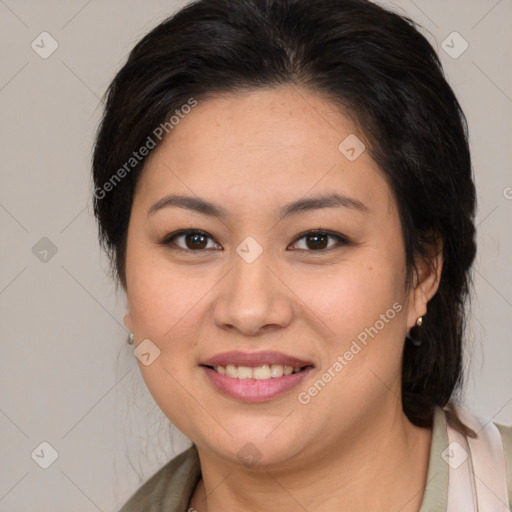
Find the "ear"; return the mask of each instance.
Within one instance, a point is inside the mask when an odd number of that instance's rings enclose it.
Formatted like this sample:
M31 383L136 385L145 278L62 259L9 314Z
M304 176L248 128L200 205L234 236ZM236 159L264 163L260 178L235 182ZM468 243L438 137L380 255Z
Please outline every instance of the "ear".
M427 314L427 305L437 291L439 286L442 271L443 261L442 241L440 240L431 245L432 249L428 257L421 257L416 260L416 267L413 278L413 285L410 291L407 324L409 329L415 326L418 318Z

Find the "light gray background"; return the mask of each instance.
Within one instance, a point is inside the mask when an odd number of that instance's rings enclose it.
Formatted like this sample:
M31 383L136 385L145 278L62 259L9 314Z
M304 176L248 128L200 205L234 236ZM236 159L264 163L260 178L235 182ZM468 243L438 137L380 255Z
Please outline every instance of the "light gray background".
M187 440L171 428L145 388L122 323L126 298L116 292L107 273L107 261L99 252L91 206L90 156L94 133L101 114L100 97L137 40L185 1L85 0L62 1L0 0L0 127L2 183L0 191L1 260L0 279L0 321L2 328L0 372L0 512L116 511L141 483L187 445ZM470 324L471 365L468 377L467 405L500 423L512 424L512 277L512 174L511 135L512 131L511 0L399 0L385 4L419 22L441 56L448 77L468 117L478 193L478 230L479 250L474 275L476 292ZM470 44L467 50L455 60L442 49L442 42L455 30ZM30 455L45 440L58 452L58 457L48 469L42 469ZM41 58L30 46L46 30L58 43L58 49L46 59ZM43 236L51 240L58 252L45 254L31 249Z

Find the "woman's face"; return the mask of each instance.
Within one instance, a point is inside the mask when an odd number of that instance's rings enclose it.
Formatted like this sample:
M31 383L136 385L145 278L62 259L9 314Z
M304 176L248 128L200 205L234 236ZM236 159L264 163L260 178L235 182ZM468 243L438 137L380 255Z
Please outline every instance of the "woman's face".
M405 255L397 205L381 172L360 143L363 137L347 117L329 101L306 90L285 86L200 101L172 130L162 144L149 155L134 198L127 239L126 273L128 308L125 324L135 334L140 370L153 397L167 417L204 452L225 461L281 467L330 453L333 446L341 447L379 421L385 411L400 410L401 355L406 332L426 310L426 304L436 287L426 279L421 287L406 291Z

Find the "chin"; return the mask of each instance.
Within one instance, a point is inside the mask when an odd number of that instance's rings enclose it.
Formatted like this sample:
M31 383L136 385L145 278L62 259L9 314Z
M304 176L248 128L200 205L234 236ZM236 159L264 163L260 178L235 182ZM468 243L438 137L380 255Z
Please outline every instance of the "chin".
M252 423L250 427L247 423L243 422L236 425L232 424L229 428L234 432L233 436L223 435L221 439L203 438L199 443L199 448L210 452L232 464L241 465L249 467L269 469L273 467L282 467L295 460L302 452L305 446L303 436L297 439L290 436L289 428L279 434L269 429L268 423Z

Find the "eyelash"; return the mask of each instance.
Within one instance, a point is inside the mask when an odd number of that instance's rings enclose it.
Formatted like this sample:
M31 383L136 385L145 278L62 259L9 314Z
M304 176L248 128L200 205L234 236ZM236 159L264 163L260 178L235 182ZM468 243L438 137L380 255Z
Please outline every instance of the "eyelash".
M191 253L201 253L212 249L203 249L193 250L177 246L173 247L173 240L182 236L193 234L197 234L214 240L209 234L201 230L195 229L184 229L165 236L159 243L159 245L165 246L172 250L176 250ZM351 243L348 238L341 234L323 230L311 230L297 236L291 245L295 245L299 240L315 235L326 236L330 238L334 238L338 240L338 246L345 246ZM317 252L321 253L330 252L331 249L336 248L336 245L323 249L316 250L304 249L298 249L307 252Z

